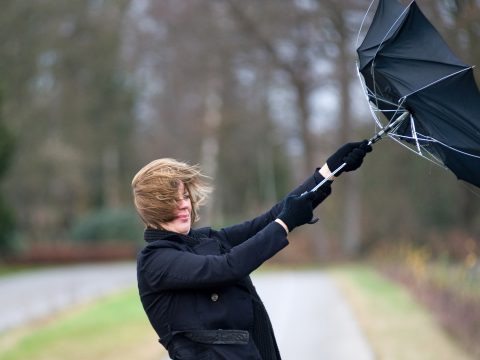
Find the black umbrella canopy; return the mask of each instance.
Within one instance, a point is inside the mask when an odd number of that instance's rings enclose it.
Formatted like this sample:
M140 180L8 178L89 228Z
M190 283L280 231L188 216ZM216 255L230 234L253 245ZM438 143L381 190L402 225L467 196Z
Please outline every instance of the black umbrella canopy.
M359 58L360 69L364 69L370 61L374 58L377 53L379 48L388 43L389 40L395 35L402 23L407 13L406 8L396 1L380 1L376 10L376 12L369 29L363 41L363 42L357 50Z
M371 25L363 42L357 50L359 58L359 70L363 77L368 91L369 100L390 120L399 112L407 111L411 114L410 121L406 121L390 135L396 139L412 145L420 155L426 155L452 170L458 178L480 187L480 94L474 79L472 68L456 57L436 30L414 2L405 7L395 0L380 0Z

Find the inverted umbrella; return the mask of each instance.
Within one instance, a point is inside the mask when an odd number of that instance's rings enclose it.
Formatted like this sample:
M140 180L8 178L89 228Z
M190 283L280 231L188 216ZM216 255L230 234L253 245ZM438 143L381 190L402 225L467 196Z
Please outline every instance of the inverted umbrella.
M472 66L466 64L456 57L436 30L413 1L406 8L395 0L380 0L370 27L357 51L358 55L358 70L364 81L364 89L367 95L372 113L378 126L383 129L380 134L387 133L389 137L424 157L451 170L460 179L480 187L480 94L474 79ZM382 136L375 136L371 142L378 140Z
M406 7L395 0L379 0L375 15L362 43L358 48L358 73L368 100L371 111L379 130L369 141L371 145L386 135L423 157L441 166L448 168L460 179L480 187L480 93L474 79L472 66L466 64L456 57L436 30L413 1ZM329 179L325 179L310 191L315 191ZM332 172L332 177L347 164L344 164Z

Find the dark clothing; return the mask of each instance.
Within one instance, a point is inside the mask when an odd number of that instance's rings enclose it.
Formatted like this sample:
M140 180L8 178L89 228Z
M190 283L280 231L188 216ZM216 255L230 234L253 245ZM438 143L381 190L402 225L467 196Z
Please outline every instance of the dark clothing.
M192 230L186 235L161 230L145 229L145 239L149 244L138 254L137 265L138 285L142 304L152 325L160 338L160 342L167 348L172 359L179 360L280 360L280 356L268 315L250 279L249 274L287 245L287 236L283 227L274 221L282 208L282 203L278 203L266 213L252 220L216 231L210 228ZM322 178L317 172L291 193L299 194L314 187Z

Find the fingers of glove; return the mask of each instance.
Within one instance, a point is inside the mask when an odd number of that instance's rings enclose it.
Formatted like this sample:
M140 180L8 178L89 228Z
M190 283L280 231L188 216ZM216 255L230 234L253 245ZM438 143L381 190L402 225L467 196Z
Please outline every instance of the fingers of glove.
M316 196L315 192L309 192L305 194L304 194L293 199L291 205L290 205L293 211L300 212L305 212L312 211L313 209L313 202Z
M350 166L346 167L346 170L344 171L349 172L357 170L362 164L364 162L361 160L359 161L354 163Z
M365 141L362 141L358 142L354 142L348 143L349 147L348 148L349 150L347 154L345 155L347 155L353 151L357 149L361 148L364 142Z
M344 160L347 165L345 167L345 171L352 171L358 169L361 165L362 164L365 153L364 151L357 148L357 149L353 150Z
M358 148L353 149L343 160L348 163L348 161L353 162L351 161L356 161L360 160L364 158L366 154L366 150L361 147L356 147Z
M365 153L373 151L371 145L367 145L369 141L365 139L366 140L364 140L360 142L355 142L351 143L350 142L351 146L349 153L345 155L347 155L354 151L358 149L362 150Z
M366 155L366 148L365 148L361 145L351 150L351 152L345 156L344 161L350 160L354 160L362 158Z
M304 209L308 209L312 207L312 202L315 197L316 196L314 192L308 192L301 195L292 195L288 196L285 202L284 209L288 213L300 211Z
M322 192L320 194L319 192L314 200L313 199L312 205L314 209L326 199L326 198L330 195Z
M318 191L323 198L328 197L331 193L332 191L331 186L322 186Z
M342 159L349 154L352 149L350 143L346 143L348 144L345 144L334 152L327 160L327 164L330 170L333 171L337 169L342 163Z
M365 150L361 148L355 148L351 153L351 158L355 161L363 160L366 154Z
M312 192L308 192L308 193L298 196L293 195L288 197L285 202L284 208L278 217L286 223L290 231L296 227L304 224L311 220L313 216L313 208L312 201L316 194Z
M312 201L316 196L316 192L308 191L300 196L299 199L301 199L303 201Z
M363 158L365 154L366 153L362 150L358 148L357 148L355 149L354 149L347 155L343 158L343 162L344 162L348 165L349 165Z
M327 159L327 164L329 168L332 172L341 166L345 161L345 157L349 156L350 153L356 149L357 149L367 140L359 142L354 142L346 143ZM347 169L343 169L336 173L337 176ZM368 140L367 143L368 145Z
M322 187L318 190L315 193L315 197L313 201L314 206L318 205L321 202L331 194L331 187L329 186L325 186L327 187Z
M361 143L360 148L366 152L364 153L368 153L372 151L373 150L371 145L367 144L370 142L367 140L365 140Z

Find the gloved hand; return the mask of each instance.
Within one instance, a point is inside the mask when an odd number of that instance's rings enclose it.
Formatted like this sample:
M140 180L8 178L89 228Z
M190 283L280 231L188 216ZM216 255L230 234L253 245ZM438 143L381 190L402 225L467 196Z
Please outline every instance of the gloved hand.
M330 184L324 184L315 192L315 196L312 201L313 210L330 195L332 190Z
M349 172L358 169L361 165L366 154L367 153L372 151L371 145L368 145L368 140L364 140L361 142L356 142L348 143L339 148L338 150L327 159L327 165L331 172L335 171L339 167L344 163L346 164L340 171L336 173L336 176L340 175L343 171Z
M290 233L295 227L300 226L312 220L313 216L313 202L317 195L318 194L311 192L301 195L291 195L286 198L283 208L281 212L278 216L278 219L282 220L287 226Z

